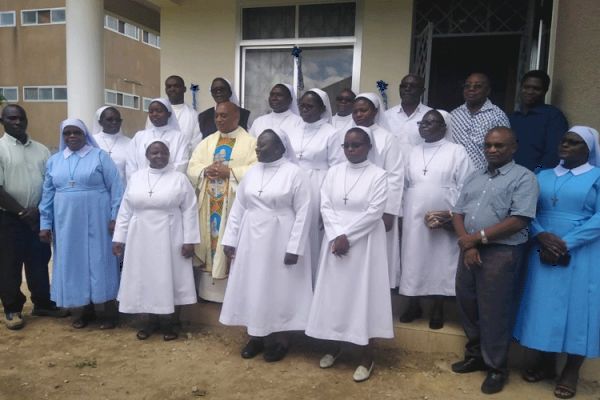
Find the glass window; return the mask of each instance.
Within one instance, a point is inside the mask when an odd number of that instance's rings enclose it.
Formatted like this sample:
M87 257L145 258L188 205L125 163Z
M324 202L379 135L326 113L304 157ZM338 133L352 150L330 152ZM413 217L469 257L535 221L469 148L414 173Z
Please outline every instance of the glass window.
M244 107L251 110L251 118L262 115L270 111L268 103L268 94L274 84L282 82L291 84L293 81L294 59L291 55L291 48L280 48L278 49L247 49L245 52L245 69L244 98Z
M24 100L38 100L38 88L24 88Z
M270 7L244 8L242 11L242 40L263 39L268 39L291 38L295 37L295 18L296 6L285 6L283 7Z
M299 6L299 37L305 38L312 37L354 36L355 30L355 3L336 3L332 4L323 4L303 5Z
M4 97L8 102L17 102L18 100L18 88L16 87L0 87L0 95Z
M106 27L113 30L118 31L119 25L119 20L116 18L112 16L108 15L106 15L105 20L105 27Z
M108 104L117 105L117 95L115 92L107 91L105 93L105 102Z
M53 89L51 88L39 88L38 90L38 94L39 100L52 100L53 98Z
M53 23L64 22L65 22L66 18L65 17L65 9L54 9L52 10L51 11L51 18Z
M143 38L143 42L144 42L151 45L156 47L160 47L160 41L159 36L153 33L144 30L142 38Z
M150 104L152 100L153 99L144 97L143 100L143 110L144 112L148 112L148 109Z
M123 33L128 36L136 39L137 41L138 37L138 28L134 25L127 23L125 23L124 26L124 31Z
M54 100L67 100L67 89L65 88L54 88Z
M125 107L134 108L135 106L135 104L134 97L130 95L124 95L123 98L123 104L121 104Z
M37 11L37 23L40 24L47 24L51 23L51 14L50 10L41 10Z
M37 22L37 12L35 11L22 11L22 24L36 24Z
M15 13L14 11L11 11L7 12L0 12L0 26L15 26Z

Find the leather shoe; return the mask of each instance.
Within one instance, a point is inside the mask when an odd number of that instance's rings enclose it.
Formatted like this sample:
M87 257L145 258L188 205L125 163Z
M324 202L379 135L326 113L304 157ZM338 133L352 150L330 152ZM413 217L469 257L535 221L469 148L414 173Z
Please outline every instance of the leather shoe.
M264 343L263 343L262 339L250 339L244 347L241 352L241 357L245 359L249 359L254 358L258 354L263 351L264 347Z
M485 394L493 394L502 391L507 379L507 374L496 370L490 370L487 374L487 376L483 382L481 387L481 391Z
M484 371L488 369L483 360L479 358L470 357L460 361L452 364L451 368L453 372L461 374L464 373L469 373L477 371Z
M263 357L266 362L276 362L282 360L288 352L288 347L287 347L280 343L275 344L267 347L264 352Z
M399 321L403 323L408 323L413 322L413 321L422 317L422 309L418 306L414 307L410 307L399 317Z

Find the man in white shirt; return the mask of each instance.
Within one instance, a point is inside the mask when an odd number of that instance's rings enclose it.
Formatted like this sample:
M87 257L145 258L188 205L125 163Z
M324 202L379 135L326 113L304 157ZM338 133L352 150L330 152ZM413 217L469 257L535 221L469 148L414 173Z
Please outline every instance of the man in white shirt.
M431 108L420 102L425 89L423 77L413 74L407 74L401 81L399 88L399 93L401 100L400 104L386 111L384 115L384 126L398 138L404 153L409 151L411 147L421 144L423 140L419 134L418 123Z
M198 113L189 105L184 103L184 95L187 89L182 77L175 75L170 75L165 81L165 92L173 109L174 114L178 122L181 132L189 141L191 145L191 151L193 151L196 145L200 142L202 138L199 127L197 117ZM151 123L147 118L146 129L151 128Z

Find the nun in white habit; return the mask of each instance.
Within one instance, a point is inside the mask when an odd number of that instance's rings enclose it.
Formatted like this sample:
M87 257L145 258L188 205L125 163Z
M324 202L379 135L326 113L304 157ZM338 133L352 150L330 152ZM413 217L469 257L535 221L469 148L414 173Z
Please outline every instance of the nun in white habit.
M380 125L383 118L381 110L381 102L379 96L374 93L362 93L356 96L353 107L353 120L356 125L362 127L369 127L374 137L374 147L369 157L373 163L387 172L388 184L388 193L384 216L384 220L386 228L386 234L390 288L398 287L400 280L400 233L398 225L398 218L402 217L402 208L404 185L404 162L400 145L396 137Z
M119 311L125 313L147 313L152 315L146 326L137 333L137 338L141 340L147 339L156 327L157 321L156 315L167 316L161 322L165 341L175 339L177 335L172 328L172 315L175 311L175 306L196 303L196 294L192 264L193 246L200 242L196 197L193 188L186 175L176 170L169 160L169 143L163 139L151 139L146 144L146 156L150 165L135 172L131 177L117 217L113 239L113 251L116 256L124 255L123 269L118 297L119 303Z
M149 163L146 157L146 145L152 140L160 139L167 141L170 145L170 160L177 171L186 172L191 150L189 138L181 133L177 120L169 101L163 98L155 98L151 102L148 108L148 115L153 127L137 132L129 144L126 166L126 173L128 181L132 174L138 170L147 167Z
M291 85L287 84L277 83L271 90L268 99L269 106L273 111L269 113L256 118L251 127L249 133L256 138L266 129L273 129L286 131L301 121L298 110L297 99Z
M315 338L352 343L361 347L361 359L352 379L358 382L368 379L373 368L373 361L369 346L372 338L393 338L392 314L388 275L384 223L382 218L387 200L388 181L386 172L369 161L368 154L372 147L373 136L368 128L356 127L349 130L345 137L344 151L348 161L330 168L321 189L321 210L325 231L321 252L319 269L306 334ZM341 351L339 344L320 360L321 369L332 367Z
M246 327L251 338L242 351L242 358L252 358L264 349L264 359L269 362L279 361L286 355L289 345L288 331L303 331L306 326L312 298L311 257L308 241L311 224L310 212L311 204L310 184L304 171L298 167L293 150L285 133L266 129L258 138L256 151L259 162L249 169L238 188L236 196L221 243L227 256L232 260L231 269L219 321L226 325L241 325Z
M95 118L93 122L93 136L96 142L101 149L107 152L117 167L124 187L126 187L126 163L128 146L131 139L123 134L121 127L122 123L122 119L120 113L115 107L109 106L103 106L98 109L95 114Z
M328 95L320 89L314 88L304 93L299 102L299 106L301 119L292 127L286 131L289 137L300 167L307 172L311 183L311 191L313 198L312 217L315 234L310 236L313 277L313 282L317 274L318 260L323 233L319 207L321 186L328 170L332 166L345 161L341 147L342 141L336 130L331 124L331 107Z

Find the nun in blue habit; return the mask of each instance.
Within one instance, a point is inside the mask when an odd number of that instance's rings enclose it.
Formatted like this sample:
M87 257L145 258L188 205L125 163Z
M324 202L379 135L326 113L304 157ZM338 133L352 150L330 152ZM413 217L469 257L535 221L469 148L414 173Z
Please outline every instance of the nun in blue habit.
M534 242L528 258L528 271L514 333L515 338L524 346L538 351L539 358L534 367L523 372L523 378L530 383L552 378L556 375L555 353L567 353L567 361L558 378L553 394L558 398L570 398L575 395L580 368L586 357L600 357L600 167L600 149L597 130L583 126L574 126L566 133L559 146L560 164L553 169L541 171L537 176L540 188L536 219L531 222L530 231Z
M59 152L50 157L47 163L42 198L39 206L40 214L40 240L53 243L53 268L51 290L51 298L61 307L73 308L73 328L82 328L95 318L94 305L105 303L106 315L100 329L114 328L116 316L115 301L119 286L119 268L117 259L112 253L112 232L123 193L122 183L116 166L108 154L99 148L83 122L78 119L66 119L61 123Z

